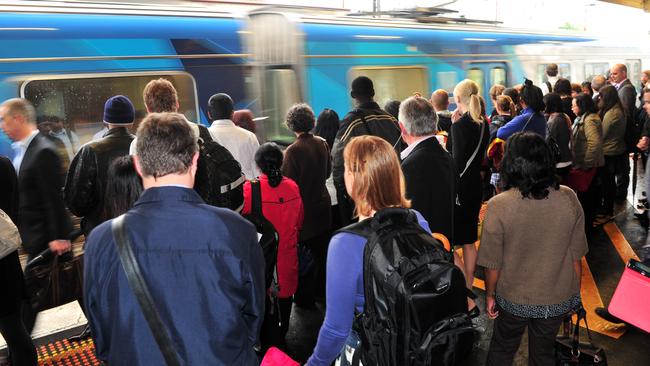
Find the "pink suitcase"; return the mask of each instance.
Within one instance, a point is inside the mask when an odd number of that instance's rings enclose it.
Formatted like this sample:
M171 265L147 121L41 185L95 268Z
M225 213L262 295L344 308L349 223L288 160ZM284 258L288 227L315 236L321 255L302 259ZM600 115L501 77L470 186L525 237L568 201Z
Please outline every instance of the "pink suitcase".
M616 289L608 308L609 313L628 323L637 327L647 332L650 332L650 266L644 264L633 259L631 259L627 265Z
M269 348L262 361L260 366L300 366L300 364L292 359L282 351L275 347Z

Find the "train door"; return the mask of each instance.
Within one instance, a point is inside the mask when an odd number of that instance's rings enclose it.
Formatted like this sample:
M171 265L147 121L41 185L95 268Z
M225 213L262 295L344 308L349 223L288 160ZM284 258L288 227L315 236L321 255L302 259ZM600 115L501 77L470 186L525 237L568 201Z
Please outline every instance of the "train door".
M486 112L488 116L494 107L488 94L490 87L495 84L508 85L508 66L506 62L478 62L469 62L466 70L467 78L476 82L479 86L479 93L482 95L486 102Z
M295 138L293 133L284 124L286 111L294 104L303 101L303 90L302 55L304 47L304 36L299 30L297 23L282 14L270 12L250 13L247 31L244 38L253 69L252 81L249 92L257 98L256 112L262 117L257 122L257 134L260 141L273 141L285 145L290 144Z

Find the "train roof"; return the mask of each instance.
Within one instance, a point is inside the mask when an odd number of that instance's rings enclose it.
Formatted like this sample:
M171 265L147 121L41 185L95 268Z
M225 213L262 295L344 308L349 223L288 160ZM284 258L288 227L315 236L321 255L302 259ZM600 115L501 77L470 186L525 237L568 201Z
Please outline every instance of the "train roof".
M312 25L309 30L315 32L314 37L321 35L329 37L356 35L369 39L427 37L427 31L437 31L437 36L447 37L451 41L495 42L501 44L545 43L558 44L565 42L586 42L598 39L592 35L579 32L529 30L504 27L498 24L488 24L484 21L465 19L459 23L446 16L448 12L443 9L438 11L443 17L444 21L422 23L417 16L396 17L389 15L374 15L370 13L351 13L346 9L279 5L263 6L257 1L224 1L215 2L176 0L158 0L154 3L143 0L102 1L92 0L61 0L53 1L31 0L4 0L0 5L0 12L31 13L89 14L100 15L173 16L187 17L243 19L249 15L270 14L282 14L301 23ZM335 28L319 26L341 25ZM429 20L436 17L427 17Z

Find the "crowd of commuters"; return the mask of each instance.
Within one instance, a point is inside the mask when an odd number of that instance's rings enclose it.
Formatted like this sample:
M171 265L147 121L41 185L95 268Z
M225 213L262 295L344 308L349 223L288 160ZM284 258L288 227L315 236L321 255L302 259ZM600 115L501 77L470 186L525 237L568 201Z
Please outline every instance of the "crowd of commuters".
M179 357L189 364L257 364L257 351L273 346L284 347L293 305L310 308L317 302L325 303L325 317L309 365L331 365L349 340L355 315L364 311L364 236L333 231L389 207L413 208L423 230L444 235L463 255L454 252L454 262L462 271L467 289L471 291L477 264L485 268L487 315L496 320L488 357L489 365L510 365L524 331L528 326L531 365L553 365L553 340L562 319L580 305L580 263L598 215L607 220L615 214L615 202L626 196L631 154L649 149L650 126L644 121L650 109L650 89L640 95L644 110L636 110L637 96L623 65L614 65L608 77L598 75L589 82L572 86L553 63L546 68L547 80L538 87L529 80L513 88L494 84L488 93L494 109L489 114L476 82L466 79L456 85L450 102L449 92L438 88L426 100L419 93L402 101L390 100L383 109L376 103L373 81L364 75L352 81L350 94L356 106L340 120L336 112L327 108L317 116L308 104L295 104L286 113L286 124L296 140L284 150L274 143L259 143L252 111L235 109L233 100L226 94L214 94L207 103L209 129L178 114L178 95L172 83L164 79L152 80L142 91L147 115L132 135L135 112L132 101L120 94L105 101L103 119L106 129L96 140L79 147L72 134L52 118L37 118L34 107L25 99L11 99L0 105L0 126L15 143L13 162L1 157L2 208L16 223L29 258L48 248L58 256L70 251L71 220L65 208L80 218L85 237L84 308L99 359L112 364L160 364L164 360L120 263L113 232L114 218L121 216L160 317ZM203 137L225 147L240 166L245 179L242 212L207 205L194 189ZM0 272L12 280L1 288L9 297L0 304L0 330L7 341L15 365L34 365L36 361L28 326L20 321L25 292L17 252L0 259ZM265 288L264 259L255 228L241 215L250 215L257 205L278 234L277 288ZM481 233L481 247L478 251L479 215L488 184L499 194L489 200ZM481 312L470 296L467 315L475 317ZM540 216L546 219L544 227L536 224ZM521 270L536 267L534 276ZM496 145L501 154L487 153Z

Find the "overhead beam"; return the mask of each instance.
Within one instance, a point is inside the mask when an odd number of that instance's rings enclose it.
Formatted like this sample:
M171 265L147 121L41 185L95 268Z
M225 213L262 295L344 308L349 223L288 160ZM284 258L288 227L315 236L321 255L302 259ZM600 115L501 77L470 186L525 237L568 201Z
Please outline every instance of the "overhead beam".
M599 0L601 1L620 5L637 8L642 9L647 12L650 12L650 0Z

